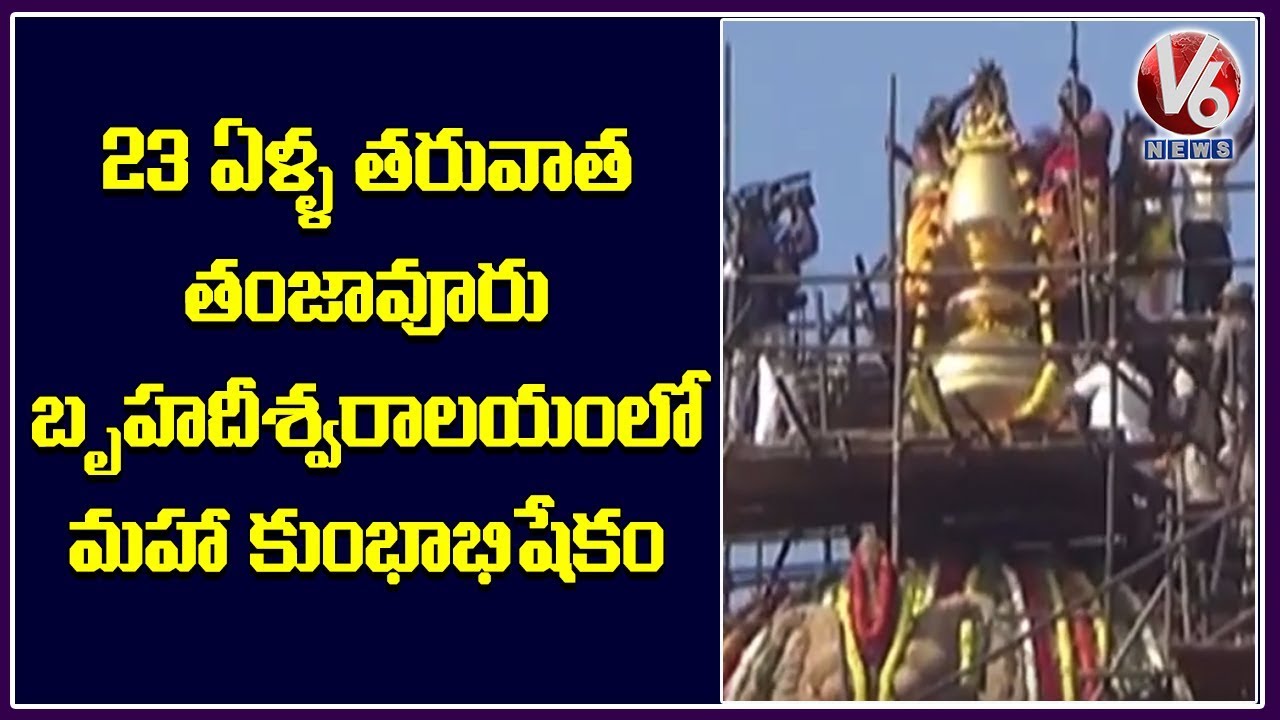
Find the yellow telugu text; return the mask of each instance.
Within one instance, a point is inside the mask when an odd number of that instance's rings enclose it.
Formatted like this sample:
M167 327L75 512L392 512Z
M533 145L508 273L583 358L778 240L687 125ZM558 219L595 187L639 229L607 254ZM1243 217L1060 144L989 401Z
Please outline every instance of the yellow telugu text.
M382 448L392 443L399 447L469 448L477 444L489 448L567 448L571 443L583 448L662 448L673 442L681 448L694 448L702 439L702 385L712 379L706 370L685 371L680 383L657 383L643 396L628 396L616 401L605 396L586 396L573 400L560 396L546 396L544 384L523 384L514 396L475 399L468 397L355 396L338 398L339 416L327 420L321 413L315 383L298 383L268 406L257 396L254 378L230 378L225 388L205 397L167 394L163 383L142 383L123 402L130 413L120 427L107 427L108 449L86 452L83 469L90 476L118 476L124 448L249 448L255 446L263 433L271 433L280 448L305 451L305 464L312 469L332 469L340 466L343 448ZM79 448L85 441L86 408L81 398L44 396L34 400L31 438L38 448Z
M213 573L222 571L227 563L226 528L230 515L225 509L209 509L204 511L198 520L185 520L185 509L162 509L155 520L141 525L135 522L115 522L111 520L112 511L108 509L90 509L82 521L70 522L70 530L80 536L70 547L69 558L71 567L77 572L137 572L144 567L153 572L190 572L199 567L202 571ZM157 538L158 533L171 536L167 538ZM179 538L176 542L171 537L175 535Z
M299 510L291 508L250 515L251 568L257 573L355 573L365 568L384 577L388 585L398 585L402 577L420 569L428 573L444 573L451 568L485 586L514 565L529 574L551 574L567 585L575 583L579 574L610 574L622 569L629 573L653 574L664 565L664 531L659 523L647 521L620 523L621 510L606 508L592 514L572 513L572 523L551 520L549 511L556 506L551 496L533 495L512 515L526 525L533 537L519 542L513 541L512 525L499 520L481 525L474 522L374 522L366 525L339 520L322 525L298 520ZM114 521L110 509L91 509L83 519L69 524L76 537L69 552L70 565L77 573L135 573L144 569L158 573L220 572L227 566L227 510L205 509L198 521L184 521L184 509L161 509L156 521L144 523Z
M196 272L196 280L184 293L186 317L196 323L233 323L243 318L255 323L276 323L287 317L296 323L333 323L344 319L353 323L364 323L375 317L381 322L397 324L411 337L437 337L447 322L459 324L477 319L493 323L543 322L548 312L547 277L541 272L524 270L525 259L507 259L496 265L480 262L478 278L472 271L423 271L417 259L396 259L388 270L372 273L351 271L295 272L288 275L273 271L253 271L242 278L234 272L240 261L232 259L215 260L209 270Z
M383 131L379 139L367 141L365 152L358 156L355 165L356 186L365 192L404 192L412 185L424 192L476 192L486 187L499 192L530 192L542 187L554 192L563 192L574 186L583 192L622 192L631 185L631 156L623 141L628 131L622 128L605 128L599 139L585 142L585 150L575 155L569 144L563 141L490 141L462 140L462 128L444 128L433 136L431 132L415 132L416 146L411 149L405 141L411 132L406 128L390 128ZM433 166L433 152L441 161Z
M215 191L225 193L251 193L260 190L264 180L264 164L272 169L265 182L277 193L298 193L294 205L299 217L299 226L308 230L324 230L331 226L333 205L333 172L328 166L316 166L313 174L310 169L318 162L318 150L311 141L312 127L290 128L283 139L266 142L261 132L254 128L245 126L242 118L222 118L214 126L214 149L219 159L214 162L210 171L211 183ZM234 141L232 135L244 148L244 159L229 157Z
M265 181L276 193L297 193L294 204L302 229L323 230L330 227L333 207L333 174L331 168L318 165L318 150L311 140L312 128L290 128L282 139L267 142L260 131L244 125L241 118L224 118L215 123L213 145L218 158L211 167L210 176L213 190L223 193L252 193L258 191ZM156 129L147 134L137 127L111 127L103 135L103 149L111 154L103 162L103 189L113 191L143 190L147 188L159 192L177 192L186 188L189 174L188 163L189 139L184 131L176 129ZM148 153L156 154L160 165L142 171L134 169L145 160ZM231 157L235 143L244 146L244 158Z
M411 131L406 128L388 128L375 140L369 140L354 164L356 186L364 192L403 192L414 186L424 192L475 192L487 188L499 192L530 192L540 187L559 193L574 187L583 192L622 192L631 186L631 161L624 128L606 128L597 140L586 141L584 150L576 153L565 140L482 142L462 139L462 128L445 128L436 133L413 132L414 148L407 143ZM259 130L245 125L242 118L221 118L214 126L213 148L218 158L209 170L212 188L219 193L255 193L266 183L274 192L296 194L294 206L301 229L324 230L331 226L334 197L332 168L319 165L311 127L289 128L282 139L268 141ZM157 129L147 133L136 127L110 127L103 135L103 150L109 154L103 163L102 188L111 191L181 192L189 183L189 137L181 129ZM149 154L158 166L141 169Z

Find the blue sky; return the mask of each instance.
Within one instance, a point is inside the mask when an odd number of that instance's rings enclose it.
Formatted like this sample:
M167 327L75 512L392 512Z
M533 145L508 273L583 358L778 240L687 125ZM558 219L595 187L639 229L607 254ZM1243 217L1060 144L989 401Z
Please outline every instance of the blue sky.
M807 268L807 272L847 272L856 252L872 262L887 248L888 229L885 161L881 143L887 128L889 75L898 74L898 138L906 144L931 95L958 92L981 57L994 59L1004 68L1017 125L1026 133L1039 124L1056 125L1056 94L1066 77L1071 43L1068 21L1008 22L795 21L791 22L725 22L724 36L732 48L731 183L735 185L804 170L812 170L818 202L816 218L823 236L820 253ZM1244 97L1226 127L1231 133L1253 103L1257 58L1254 24L1248 21L1174 25L1140 22L1099 21L1079 23L1079 55L1082 79L1092 88L1096 105L1110 112L1118 132L1124 111L1139 111L1134 91L1138 61L1159 35L1174 29L1201 28L1223 39L1243 67ZM1232 197L1233 243L1237 256L1256 254L1254 195L1242 192ZM1255 153L1251 149L1233 173L1233 181L1255 180ZM755 566L754 546L734 546L731 563L734 567ZM805 542L788 556L795 561L821 560L820 545ZM763 557L770 566L778 544L768 543ZM836 557L847 555L837 542ZM1252 269L1239 272L1252 278Z
M896 72L898 87L898 137L905 146L931 95L953 93L961 89L981 57L994 58L1004 69L1018 128L1027 133L1037 124L1056 125L1056 95L1067 74L1070 46L1070 23L1058 20L1030 22L937 22L857 21L725 22L724 36L732 48L731 181L733 185L802 170L812 170L818 201L816 216L822 235L822 250L807 269L811 272L838 272L851 268L853 254L860 252L872 263L887 246L886 168L881 143L887 128L889 75ZM1118 132L1125 111L1140 111L1134 91L1138 61L1159 35L1174 29L1202 29L1221 38L1243 66L1244 97L1225 127L1231 133L1253 102L1256 74L1256 37L1252 21L1175 24L1143 22L1095 21L1079 23L1079 55L1082 80L1092 88L1096 105L1110 112ZM1237 255L1255 255L1254 196L1243 192L1232 199L1233 241ZM1238 181L1254 179L1255 153L1251 150L1231 176Z

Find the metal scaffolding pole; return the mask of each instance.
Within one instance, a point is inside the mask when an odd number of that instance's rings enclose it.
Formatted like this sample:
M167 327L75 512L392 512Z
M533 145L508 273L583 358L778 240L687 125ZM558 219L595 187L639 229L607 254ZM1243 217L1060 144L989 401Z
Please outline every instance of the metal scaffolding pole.
M893 288L894 337L894 357L892 367L892 436L889 523L890 527L890 548L895 566L901 562L902 550L900 521L901 505L901 473L903 441L903 413L905 373L904 340L906 334L904 292L904 264L905 252L898 253L896 205L896 176L895 167L897 91L896 75L891 75L889 85L889 124L886 150L888 161L889 236L891 240L890 263L895 270Z
M1079 113L1079 91L1080 87L1078 53L1078 25L1073 21L1070 25L1071 33L1071 55L1069 66L1071 77L1071 106L1067 115L1072 136L1075 166L1072 175L1072 208L1075 219L1075 238L1078 256L1083 263L1093 260L1088 250L1085 222L1082 169L1082 134ZM1091 279L1088 271L1082 269L1080 275L1079 296L1083 337L1087 342L1093 338L1093 329Z
M734 261L734 251L724 207L731 191L731 132L732 52L727 42L723 52L722 129L722 222L725 226L722 241L722 267ZM727 344L734 316L735 280L722 276L722 389L722 440L728 439L729 429L735 425L729 414L731 408L730 397L735 390L732 375L732 348Z
M1108 330L1109 361L1111 370L1110 383L1110 430L1114 439L1119 431L1118 422L1119 361L1118 326L1120 288L1117 271L1119 255L1115 235L1117 229L1116 214L1111 212L1110 236L1107 246L1109 251ZM1115 546L1115 507L1116 503L1115 490L1117 463L1115 441L1108 444L1106 460L1105 499L1105 524L1106 544L1104 550L1104 581L1109 581L1114 571ZM1104 623L1110 626L1112 601L1112 593L1109 586L1102 599ZM1109 200L1114 208L1115 190L1112 186Z
M1108 259L1084 263L1073 261L1052 261L1048 265L1031 262L989 264L980 271L967 267L937 267L926 271L914 270L901 272L905 277L939 279L977 278L982 275L1036 276L1047 270L1057 272L1074 271L1087 269L1105 271L1110 267ZM817 273L801 275L789 273L754 273L742 279L749 284L775 285L779 284L826 285L868 282L891 283L896 279L893 268L885 270L874 270L864 273ZM1232 268L1256 268L1256 261L1252 258L1235 258L1230 260L1204 260L1187 262L1182 259L1127 261L1120 265L1120 269L1126 271L1182 270L1189 268L1227 267Z
M897 118L897 89L896 74L891 74L889 80L888 125L886 144L886 153L888 184L887 190L889 233L889 258L891 263L896 262L899 254L899 244L897 236L897 185L896 174L897 160L895 156L895 150L897 146L896 134Z
M819 364L818 417L819 431L823 433L827 432L829 428L828 388L829 381L828 356L827 350L825 294L819 289L815 294L819 351L818 360Z

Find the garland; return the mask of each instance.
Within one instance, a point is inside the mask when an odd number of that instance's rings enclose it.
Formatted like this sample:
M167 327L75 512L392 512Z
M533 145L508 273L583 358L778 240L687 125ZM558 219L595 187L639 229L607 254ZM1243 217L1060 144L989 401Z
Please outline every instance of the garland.
M1094 607L1094 616L1092 620L1092 626L1096 639L1095 648L1096 666L1103 668L1107 667L1109 662L1109 644L1110 628L1106 619L1103 615L1099 604L1095 600ZM1104 684L1109 680L1100 677L1099 682ZM1087 576L1081 575L1087 582Z
M1095 650L1096 656L1096 664L1100 667L1106 667L1109 661L1109 629L1106 621L1099 613L1093 620L1092 624L1096 640ZM1107 682L1107 678L1101 678L1100 682L1104 683Z
M1099 604L1095 599L1088 610L1079 610L1074 613L1073 631L1080 669L1081 699L1088 700L1098 700L1106 680L1097 674L1106 667L1107 627ZM1071 571L1067 577L1078 593L1087 594L1094 588L1085 574L1077 571Z
M1081 691L1081 699L1092 700L1096 698L1099 690L1100 679L1098 675L1099 668L1097 661L1098 657L1095 645L1096 641L1093 624L1088 614L1083 611L1077 611L1074 615L1072 625L1075 645L1078 650L1078 656Z
M876 566L876 595L870 608L867 607L867 582L863 567L864 558L860 548L854 551L849 570L849 590L851 595L849 609L856 636L872 659L878 659L883 655L888 639L887 633L892 613L896 576L891 561L886 553L881 553Z
M772 614L772 608L768 608L766 604L767 600L763 599L757 605L744 608L740 613L732 628L728 630L722 641L723 671L722 683L726 687L742 659L742 655L746 648L755 637L755 632L748 634L752 619L752 614L764 610L762 626L767 626L768 617Z
M769 634L769 628L766 626L753 638L742 654L725 688L725 699L731 700L740 698L743 687L751 674L756 668L759 657L764 647L766 638Z
M867 677L858 644L847 610L849 606L849 591L846 583L838 583L833 593L828 597L827 602L833 609L839 621L845 654L849 687L855 701L867 700Z
M903 580L902 596L896 629L893 640L880 673L878 699L883 702L893 700L892 680L900 665L916 619L924 607L921 602L928 590L923 584L927 581L914 568L904 573Z
M974 620L970 617L966 617L960 622L959 633L959 660L962 684L976 683L977 676L970 677L969 673L976 658L976 630ZM978 569L975 565L968 573L964 585L964 593L967 595L975 592L979 575Z
M1070 702L1076 699L1076 688L1074 666L1074 654L1072 646L1072 637L1069 618L1061 615L1054 623L1056 642L1056 656L1061 677L1062 699ZM1045 571L1051 603L1051 612L1056 615L1063 609L1063 597L1054 571L1051 566Z
M916 595L911 607L912 616L919 617L932 602L935 591L939 581L940 569L940 564L936 561L931 564L927 577L924 580L924 584Z
M1052 652L1049 646L1048 629L1042 628L1033 634L1032 641L1035 663L1035 670L1039 694L1037 700L1062 700L1061 677L1053 671L1053 664ZM1033 625L1049 614L1045 612L1041 584L1037 582L1038 578L1033 567L1025 567L1018 572L1029 616Z
M1017 575L1008 565L1000 565L1009 594L1009 598L1018 619L1018 633L1025 633L1031 629L1031 620L1026 602L1024 601L1022 587ZM1021 645L1021 664L1023 668L1027 700L1035 700L1037 696L1037 676L1035 658L1035 649L1033 639L1028 636L1023 641Z

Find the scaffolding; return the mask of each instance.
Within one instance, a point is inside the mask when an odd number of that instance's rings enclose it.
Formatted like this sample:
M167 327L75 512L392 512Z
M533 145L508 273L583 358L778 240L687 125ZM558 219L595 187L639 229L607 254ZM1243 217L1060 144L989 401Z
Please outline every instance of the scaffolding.
M1248 699L1254 693L1253 500L1228 493L1217 503L1192 504L1179 477L1159 484L1132 470L1134 463L1168 456L1188 439L1177 433L1143 444L1124 443L1118 430L1118 361L1123 347L1170 342L1176 334L1202 334L1213 326L1213 316L1131 324L1122 314L1120 281L1129 271L1194 267L1184 260L1137 263L1121 259L1115 244L1115 187L1106 226L1094 227L1106 256L1052 264L1048 270L1078 272L1081 291L1105 299L1106 336L1034 348L1036 353L1102 352L1111 369L1111 432L1047 432L998 438L979 423L976 433L963 434L948 422L945 434L907 433L906 373L924 353L907 348L908 317L903 289L907 279L976 273L953 268L909 273L902 256L906 241L896 171L898 83L889 77L887 152L888 252L871 271L859 256L850 274L752 276L725 283L724 513L725 547L724 611L728 619L735 609L732 597L745 590L757 598L774 589L839 571L849 558L838 551L860 521L887 526L893 560L970 531L1009 545L1047 545L1073 552L1101 553L1101 580L1093 596L1079 599L1011 641L988 651L975 665L985 664L1081 604L1100 599L1104 618L1111 619L1112 590L1123 581L1144 587L1144 607L1101 675L1113 673L1143 625L1158 625L1165 656L1173 658L1198 699ZM805 387L780 387L788 421L797 441L761 447L728 433L731 356L740 349L767 350L736 340L733 291L736 284L795 284L814 289L811 318L807 307L788 324L796 342L788 349ZM1253 424L1235 415L1237 461L1227 471L1231 488L1239 488L1245 447L1252 447ZM1073 184L1075 232L1083 228L1079 123L1072 123L1077 155ZM731 54L725 49L725 188L729 188ZM820 548L822 560L788 564L789 551L805 542ZM829 317L824 286L842 287L848 296L844 308ZM755 546L754 567L735 567L733 547ZM987 268L988 273L1041 273L1044 264ZM872 287L889 286L888 309L882 308ZM970 507L974 498L1002 498L998 506ZM1071 74L1080 87L1073 26ZM1254 191L1253 183L1230 183L1226 191ZM1232 268L1254 268L1252 257L1230 261ZM843 331L849 342L833 342ZM952 525L938 527L944 515ZM1034 473L1035 482L1018 481Z

